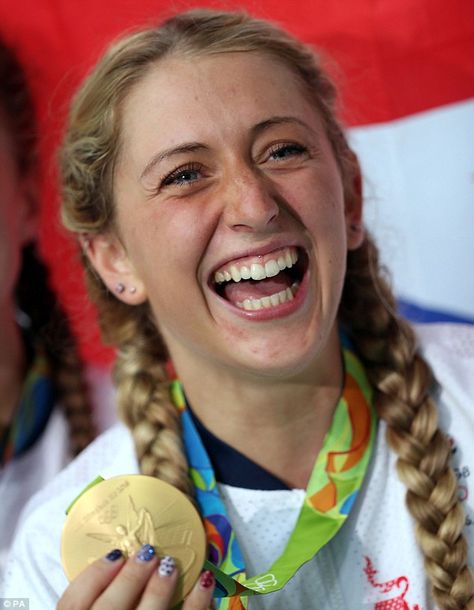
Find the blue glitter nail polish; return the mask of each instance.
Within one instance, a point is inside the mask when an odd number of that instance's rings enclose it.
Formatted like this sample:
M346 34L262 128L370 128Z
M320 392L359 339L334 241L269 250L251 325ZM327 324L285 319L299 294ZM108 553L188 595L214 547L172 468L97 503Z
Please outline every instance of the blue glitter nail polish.
M123 552L119 549L115 549L111 551L105 556L105 559L112 562L116 561L122 557L123 557Z
M156 553L154 548L153 546L149 544L144 544L141 549L137 552L136 557L137 560L143 562L148 562L152 560Z

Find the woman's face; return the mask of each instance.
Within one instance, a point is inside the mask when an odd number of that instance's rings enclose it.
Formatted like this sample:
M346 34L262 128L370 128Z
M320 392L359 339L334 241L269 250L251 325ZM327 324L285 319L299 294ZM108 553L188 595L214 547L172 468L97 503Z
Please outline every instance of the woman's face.
M269 376L295 374L315 366L335 336L334 324L344 278L347 247L358 246L347 227L360 217L359 203L345 202L340 172L317 109L307 100L292 72L270 58L254 53L231 53L205 57L168 59L153 67L127 98L122 109L121 152L115 174L117 224L124 255L115 259L116 275L101 274L112 289L121 274L130 286L130 269L138 289L134 296L126 292L121 298L131 303L148 298L176 367L209 365Z

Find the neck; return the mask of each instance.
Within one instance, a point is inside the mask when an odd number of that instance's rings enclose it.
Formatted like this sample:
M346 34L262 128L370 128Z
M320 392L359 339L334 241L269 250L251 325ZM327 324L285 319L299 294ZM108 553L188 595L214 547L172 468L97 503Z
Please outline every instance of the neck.
M305 488L311 474L315 459L321 448L341 392L343 381L343 369L337 333L321 359L325 366L314 366L302 373L284 378L280 375L270 379L236 375L235 371L200 366L198 370L177 366L187 397L198 417L212 433L282 480L290 487ZM201 379L207 379L204 388Z
M21 390L25 372L25 353L20 331L15 321L14 315L12 307L5 307L0 310L0 335L2 338L2 349L0 355L0 423L1 427L8 426L12 418L21 393Z

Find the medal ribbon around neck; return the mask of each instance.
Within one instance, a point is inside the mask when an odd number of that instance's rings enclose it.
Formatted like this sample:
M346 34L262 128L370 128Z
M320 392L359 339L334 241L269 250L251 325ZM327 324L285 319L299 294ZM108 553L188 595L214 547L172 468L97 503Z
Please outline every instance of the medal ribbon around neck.
M246 596L273 592L283 588L303 564L312 559L324 545L332 539L343 525L357 497L370 461L376 435L377 419L372 402L372 391L362 365L353 352L346 348L343 351L345 377L343 392L336 407L331 425L324 440L323 446L316 459L296 525L283 552L264 573L248 578L245 573L243 556L220 495L211 463L189 413L186 408L185 396L180 382L176 380L171 383L171 394L174 403L181 413L184 443L190 468L190 475L195 487L196 497L203 520L210 548L209 558L204 567L214 573L216 580L215 597L219 610L237 610L248 607Z

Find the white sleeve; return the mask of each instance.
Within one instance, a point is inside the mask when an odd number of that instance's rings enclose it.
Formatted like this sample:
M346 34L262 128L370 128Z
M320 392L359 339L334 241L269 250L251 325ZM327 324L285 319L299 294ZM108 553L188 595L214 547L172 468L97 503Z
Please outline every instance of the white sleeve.
M63 571L60 561L60 539L62 527L65 518L64 509L68 504L68 500L64 497L64 501L56 497L50 503L42 504L32 511L24 521L16 537L9 558L5 567L4 580L0 597L13 598L27 598L29 602L29 610L54 610L58 600L68 583Z

